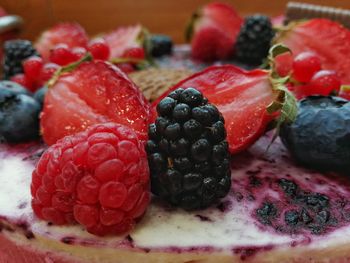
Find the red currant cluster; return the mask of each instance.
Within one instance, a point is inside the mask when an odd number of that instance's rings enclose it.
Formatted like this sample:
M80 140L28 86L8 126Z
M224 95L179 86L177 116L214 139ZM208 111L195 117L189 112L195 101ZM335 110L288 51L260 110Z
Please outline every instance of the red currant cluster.
M299 99L312 95L323 95L325 96L333 94L343 96L346 92L350 98L349 94L345 89L341 88L341 81L336 71L330 70L322 69L322 63L320 58L316 53L309 51L301 53L294 57L288 53L278 56L276 60L276 69L278 74L283 77L291 73L292 81L289 85L289 89L294 92L295 96Z
M87 52L90 52L94 59L104 60L108 60L110 56L110 49L105 40L101 38L97 38L90 41L87 48L81 47L77 47L69 48L68 45L61 43L56 45L50 52L49 61L44 61L40 56L33 56L23 61L23 66L24 74L18 74L12 77L11 80L20 84L32 92L34 92L43 86L61 66L65 66L69 64L77 61L86 55ZM126 73L130 73L136 69L136 65L141 61L145 59L145 53L143 47L134 47L126 50L121 58L113 61L120 69Z

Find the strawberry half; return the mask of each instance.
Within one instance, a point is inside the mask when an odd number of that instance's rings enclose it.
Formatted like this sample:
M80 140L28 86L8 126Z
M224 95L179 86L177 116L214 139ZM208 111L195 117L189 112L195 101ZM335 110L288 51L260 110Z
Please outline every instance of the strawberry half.
M331 20L323 19L313 19L308 21L296 23L290 27L288 26L286 30L282 30L277 37L276 42L278 43L282 43L290 48L294 56L295 56L304 51L312 51L320 57L323 69L331 70L335 70L342 81L342 84L350 84L350 58L348 54L350 54L350 31L340 24Z
M146 139L150 113L150 106L141 92L129 79L126 74L122 72L116 67L106 62L97 60L98 61L84 62L72 71L61 75L59 77L52 87L50 87L45 98L44 107L41 118L41 128L44 140L47 144L51 145L64 136L74 134L85 129L89 126L93 124L108 122L114 122L125 125L132 128L138 134L140 139Z
M205 61L209 61L217 59L226 59L232 56L234 51L234 45L241 26L243 22L243 20L231 6L223 3L217 3L216 2L208 4L193 14L192 19L187 29L186 35L187 41L191 40L192 54L193 58Z
M267 107L276 99L269 79L269 75L268 71L260 70L246 71L231 65L213 66L182 81L173 87L152 104L155 113L156 104L171 91L180 87L183 88L193 87L201 91L206 98L217 107L224 116L227 133L227 139L229 143L230 152L235 153L239 152L247 148L259 138L264 132L268 124L274 117L267 112Z
M110 59L122 57L126 50L133 48L143 47L144 35L143 29L141 25L133 25L135 26L120 27L115 30L108 33L102 36L110 48Z
M47 30L43 32L37 41L35 45L37 50L45 61L48 61L51 49L53 49L55 45L60 44L66 44L69 48L78 47L82 47L86 48L88 43L88 37L83 27L76 23L60 23Z

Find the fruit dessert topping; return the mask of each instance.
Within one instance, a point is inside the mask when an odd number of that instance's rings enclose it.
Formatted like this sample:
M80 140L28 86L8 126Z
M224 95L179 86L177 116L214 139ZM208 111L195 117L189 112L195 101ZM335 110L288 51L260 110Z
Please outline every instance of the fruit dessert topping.
M157 106L158 118L149 127L149 139L146 146L151 174L152 192L174 205L190 210L208 207L228 194L231 186L231 174L227 141L223 118L216 107L208 102L199 91L193 88L182 89L178 88L161 100Z
M192 57L202 61L211 61L219 59L227 59L232 57L237 36L240 30L243 20L236 11L230 5L222 3L213 2L206 5L194 13L186 31L186 40L191 41Z
M172 39L168 36L167 35L153 34L150 38L150 54L154 57L161 57L165 55L169 55L172 53L173 45Z
M237 37L235 48L235 58L241 62L253 65L258 65L262 64L264 59L267 58L268 52L270 48L272 39L274 35L274 31L270 19L266 16L257 14L257 15L250 16L246 17L244 22Z
M39 102L32 98L28 91L17 83L9 81L0 81L0 141L11 143L18 143L33 140L37 140L39 137L39 115L41 108Z
M179 83L166 92L157 100L152 104L154 113L159 102L171 92L181 87L185 89L190 87L194 87L201 92L212 104L216 106L223 116L225 120L225 126L227 133L227 140L229 144L229 149L232 154L237 153L246 149L256 141L266 130L269 124L274 120L278 122L288 122L294 120L296 113L296 102L294 98L285 87L284 82L288 79L282 79L275 73L274 68L270 71L257 69L251 71L247 71L231 65L213 66L193 75ZM283 46L276 46L271 49L269 59L271 64L274 64L274 57L289 50Z
M141 92L129 78L115 66L107 62L99 60L87 61L90 58L87 56L80 61L69 65L56 72L55 76L50 82L50 86L46 94L44 106L41 118L41 129L44 141L49 145L56 143L56 141L64 137L84 130L89 126L95 124L113 121L127 126L133 129L138 135L140 139L147 140L147 128L150 116L150 105Z
M50 147L41 157L32 175L31 191L32 195L32 206L35 213L39 218L57 225L79 224L85 227L88 232L101 236L128 232L143 215L150 201L149 184L149 172L144 144L139 140L135 132L128 127L113 123L106 123L92 126L85 131L66 137Z
M350 134L350 102L344 99L337 97L312 96L299 101L299 113L294 123L282 126L280 135L284 143L292 155L299 163L312 168L318 169L348 172L350 171L350 162L349 164L350 148L349 142Z
M35 49L30 41L26 40L9 40L4 43L4 48L3 71L3 79L9 79L15 75L23 72L22 62L29 57L35 55L39 55Z

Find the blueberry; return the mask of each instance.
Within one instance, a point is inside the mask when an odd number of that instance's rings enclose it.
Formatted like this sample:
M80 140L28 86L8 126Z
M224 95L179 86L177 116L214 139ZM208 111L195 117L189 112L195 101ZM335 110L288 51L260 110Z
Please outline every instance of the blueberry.
M31 93L25 88L19 84L15 82L4 80L2 81L0 81L0 92L5 89L12 92L14 94L21 94L30 95Z
M350 170L350 102L341 98L335 97L311 96L299 102L299 110L298 115L294 123L282 126L280 134L282 141L296 161L306 166L317 169L323 170L329 170L349 172Z
M163 35L155 34L151 36L150 41L151 51L151 55L154 57L160 57L162 56L171 54L172 52L173 43L171 38L169 36L165 35Z
M26 142L24 141L34 140L39 138L39 115L41 108L38 102L31 97L27 95L23 94L13 94L12 92L8 92L8 90L0 90L0 136L6 141L13 143Z
M42 106L44 102L45 96L48 90L49 89L45 86L41 88L36 91L33 96L39 103Z

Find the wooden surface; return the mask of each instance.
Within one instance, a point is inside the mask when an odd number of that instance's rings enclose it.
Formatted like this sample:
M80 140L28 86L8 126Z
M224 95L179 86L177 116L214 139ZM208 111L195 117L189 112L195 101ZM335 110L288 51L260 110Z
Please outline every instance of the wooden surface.
M185 26L193 11L198 7L210 1L202 0L96 0L0 0L0 6L4 7L9 13L21 15L25 20L25 27L21 37L35 39L42 30L59 21L76 21L86 28L89 34L92 35L115 28L121 25L126 25L140 23L149 28L151 32L168 34L173 37L176 42L180 43L184 41L183 34ZM243 15L251 14L256 12L263 13L273 16L278 15L283 13L288 0L232 0L230 1L224 1L232 4ZM306 2L337 7L350 8L350 0L304 0Z

